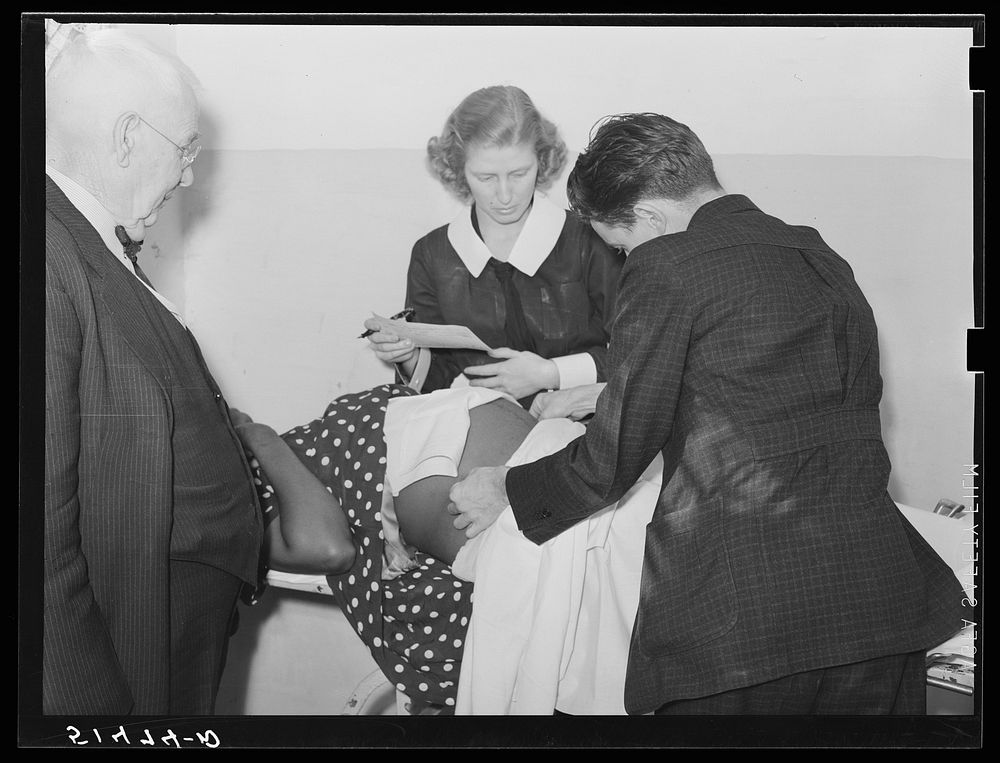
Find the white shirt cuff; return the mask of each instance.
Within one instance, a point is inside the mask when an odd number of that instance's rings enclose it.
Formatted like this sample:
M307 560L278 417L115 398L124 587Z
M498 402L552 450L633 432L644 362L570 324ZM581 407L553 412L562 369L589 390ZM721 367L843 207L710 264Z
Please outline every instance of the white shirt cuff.
M550 358L556 365L559 377L559 390L577 386L596 383L597 379L597 371L593 356L588 353L577 353L572 355Z
M408 379L401 365L397 364L397 368L400 376L406 384L417 392L421 392L423 384L426 379L430 364L431 358L431 350L422 346L418 350L418 358L411 376Z

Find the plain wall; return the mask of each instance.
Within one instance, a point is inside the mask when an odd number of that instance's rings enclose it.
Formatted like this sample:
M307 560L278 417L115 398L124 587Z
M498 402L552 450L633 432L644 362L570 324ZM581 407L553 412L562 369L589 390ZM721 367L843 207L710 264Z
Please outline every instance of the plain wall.
M147 239L148 271L162 291L182 308L231 404L282 430L316 417L333 396L392 380L391 371L376 360L358 337L367 314L400 309L410 248L418 237L451 219L461 208L423 169L423 146L462 97L484 84L517 83L559 127L572 152L584 148L591 125L606 113L659 110L692 126L716 158L719 177L730 192L746 194L766 211L793 223L814 226L852 265L878 319L884 383L883 426L893 468L890 488L896 501L931 510L941 496L961 501L973 444L973 376L965 371L965 330L972 325L972 103L967 84L969 29L475 27L403 27L144 25L135 29L181 54L203 82L203 151L195 166L196 184L175 197ZM272 684L293 673L304 649L287 640L298 623L308 623L315 643L336 642L338 657L355 671L349 680L328 664L318 686L297 688L299 703L267 687L248 699L245 688L227 688L230 705L260 712L304 712L300 706L337 704L323 688L333 683L339 692L369 665L358 638L341 639L339 625L314 616L323 603L285 596L269 610L255 610L235 643L256 664L254 681ZM565 172L551 196L563 203Z
M713 153L805 154L968 157L971 140L967 71L971 30L902 28L789 28L533 26L190 26L176 26L176 50L203 80L213 119L207 142L230 149L316 149L423 148L427 137L439 130L448 112L469 92L489 84L517 84L559 125L571 150L583 149L593 122L610 113L659 110L691 125Z

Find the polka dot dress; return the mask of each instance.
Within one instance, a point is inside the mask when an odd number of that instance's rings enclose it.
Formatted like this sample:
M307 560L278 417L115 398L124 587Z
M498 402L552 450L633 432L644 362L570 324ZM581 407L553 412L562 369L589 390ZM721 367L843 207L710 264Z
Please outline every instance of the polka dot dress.
M447 564L418 552L418 566L394 580L382 581L383 536L380 512L385 471L386 449L382 429L387 403L394 396L416 394L408 387L393 384L338 398L328 406L322 418L284 433L282 437L339 501L350 522L356 551L355 563L347 573L327 578L342 610L387 677L411 699L453 708L464 641L472 604L472 585L455 578ZM253 466L266 522L276 514L277 501L265 475L254 460Z

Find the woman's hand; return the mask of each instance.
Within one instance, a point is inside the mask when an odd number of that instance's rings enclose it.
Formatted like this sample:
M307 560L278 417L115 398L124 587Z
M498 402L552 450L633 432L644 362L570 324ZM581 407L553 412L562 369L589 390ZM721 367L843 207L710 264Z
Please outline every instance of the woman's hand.
M502 359L501 362L467 367L463 372L469 379L470 385L497 389L508 394L517 400L544 389L551 389L557 387L559 383L558 368L554 362L529 351L518 351L507 348L498 348L489 351L491 357Z
M235 408L230 408L230 418L237 434L245 447L252 451L278 437L276 431L270 426L253 421L249 415Z
M234 427L238 429L242 426L244 426L253 422L252 418L247 414L235 408L229 408L230 418Z
M562 390L540 393L533 401L529 412L538 419L557 418L563 417L575 420L579 420L595 412L597 399L606 386L606 382L587 385L582 385Z
M381 324L375 318L370 318L364 321L365 328L376 332L368 337L372 350L379 359L387 363L409 365L415 363L418 349L408 340L402 340L392 332L379 330Z

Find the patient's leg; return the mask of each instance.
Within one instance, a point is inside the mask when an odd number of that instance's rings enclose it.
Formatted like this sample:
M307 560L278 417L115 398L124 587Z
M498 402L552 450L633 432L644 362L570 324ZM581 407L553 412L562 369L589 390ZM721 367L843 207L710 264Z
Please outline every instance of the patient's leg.
M448 495L453 484L462 479L474 468L485 466L498 466L504 464L517 449L535 424L535 419L520 406L504 399L498 399L470 410L470 427L458 470L459 477L433 476L422 479L403 489L394 501L401 531L406 541L434 557L451 564L460 548L467 540L464 530L457 530L453 524L454 517L447 511Z

